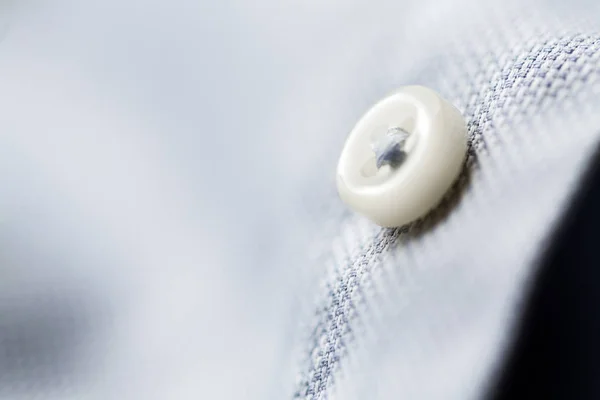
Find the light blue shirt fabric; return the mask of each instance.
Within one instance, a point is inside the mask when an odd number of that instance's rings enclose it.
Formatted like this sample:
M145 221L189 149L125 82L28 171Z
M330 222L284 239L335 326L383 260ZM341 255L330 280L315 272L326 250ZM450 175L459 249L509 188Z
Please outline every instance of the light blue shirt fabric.
M241 1L31 0L0 5L0 398L13 399L280 399L296 397L309 399L476 398L483 393L497 365L510 332L512 310L522 293L543 239L559 215L597 137L597 21L600 9L594 2L483 2L471 0L404 2L390 1ZM467 200L450 201L417 236L382 230L349 212L335 196L335 164L346 135L363 112L377 100L403 84L426 84L456 103L470 123L474 177L461 186ZM566 55L571 47L579 58L566 61L571 75L563 78L557 63L527 59L547 47ZM340 286L350 283L349 302L340 325L331 322ZM549 74L531 82L510 72L532 70ZM547 132L543 139L528 132Z

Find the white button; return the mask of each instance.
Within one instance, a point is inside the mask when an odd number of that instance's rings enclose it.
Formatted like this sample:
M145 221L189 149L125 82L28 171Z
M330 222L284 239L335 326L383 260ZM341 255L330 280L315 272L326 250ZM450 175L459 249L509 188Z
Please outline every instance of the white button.
M348 206L382 226L389 227L402 226L423 216L438 204L461 172L467 149L466 125L463 117L455 107L432 90L421 86L406 86L375 104L359 121L346 140L337 168L337 184L339 195Z

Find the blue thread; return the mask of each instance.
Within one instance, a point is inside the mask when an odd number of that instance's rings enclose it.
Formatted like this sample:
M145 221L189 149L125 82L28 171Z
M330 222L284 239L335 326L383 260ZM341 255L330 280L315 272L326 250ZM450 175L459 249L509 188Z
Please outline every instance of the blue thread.
M398 127L393 127L388 129L388 130L384 136L373 144L372 148L376 156L376 164L377 168L381 168L384 165L389 165L394 168L400 165L407 155L404 149L404 145L410 134L402 128Z

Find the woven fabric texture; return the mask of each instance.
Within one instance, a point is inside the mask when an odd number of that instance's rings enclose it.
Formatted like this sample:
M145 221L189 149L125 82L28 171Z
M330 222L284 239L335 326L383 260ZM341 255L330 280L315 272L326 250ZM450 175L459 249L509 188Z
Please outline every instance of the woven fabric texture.
M440 206L424 219L402 229L378 229L355 214L342 216L328 251L314 262L322 268L323 286L308 333L295 396L300 399L390 399L395 398L450 399L480 398L491 385L507 344L529 278L557 219L568 205L568 200L599 139L600 38L583 20L567 20L568 13L547 3L492 6L472 4L471 15L476 22L468 20L457 35L445 43L443 52L419 67L424 71L415 73L414 81L436 88L458 105L467 120L470 146L464 173ZM383 59L387 65L399 63L408 56L400 51ZM399 35L396 42L411 41ZM393 75L390 79L407 80Z
M89 400L306 399L317 400L440 399L479 399L494 379L535 264L600 137L599 58L600 6L596 0L423 0L220 0L22 0L0 0L0 400ZM380 229L347 209L335 193L335 166L347 133L368 107L401 85L424 84L441 93L463 112L469 127L469 156L463 174L441 205L422 221L399 229Z

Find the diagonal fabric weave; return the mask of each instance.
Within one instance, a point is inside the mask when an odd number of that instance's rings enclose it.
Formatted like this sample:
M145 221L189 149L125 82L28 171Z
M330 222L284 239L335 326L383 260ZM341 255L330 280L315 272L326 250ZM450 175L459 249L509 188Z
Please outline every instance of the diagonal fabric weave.
M600 139L600 5L597 0L313 0L144 0L0 0L0 399L98 400L297 399L323 400L474 399L483 397L497 375L532 274L559 217L567 210L581 174ZM464 173L441 205L422 221L399 229L380 229L347 209L336 197L334 171L344 139L362 113L384 95L408 83L429 86L457 105L468 121L470 146Z
M550 22L534 25L531 15L523 19L523 8L494 15L494 7L479 10L492 24L488 36L471 50L472 41L459 42L446 49L446 58L418 80L439 89L459 105L469 123L470 153L463 176L438 209L412 226L388 231L361 227L367 223L354 216L348 216L338 235L352 238L354 244L337 263L334 272L326 277L326 290L316 312L295 397L304 399L473 398L483 395L502 356L519 301L554 220L561 214L578 176L599 137L598 93L600 78L600 36L557 30ZM481 62L476 68L472 64L476 53ZM461 54L468 54L469 60L461 59ZM536 15L542 21L551 17Z

